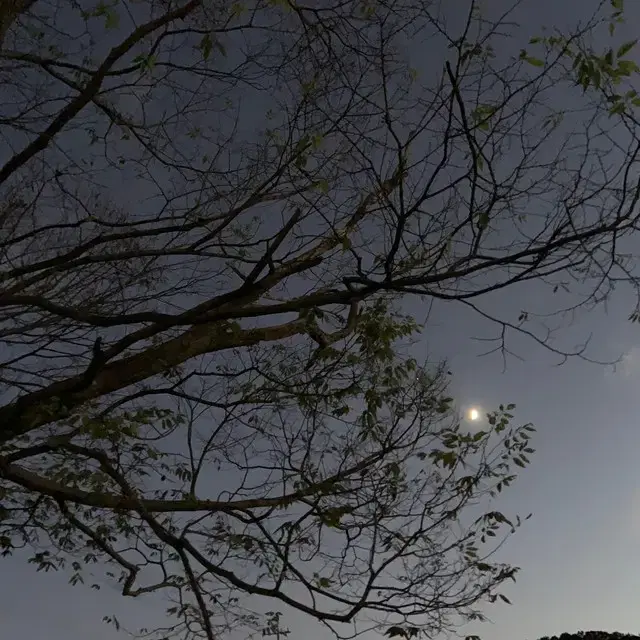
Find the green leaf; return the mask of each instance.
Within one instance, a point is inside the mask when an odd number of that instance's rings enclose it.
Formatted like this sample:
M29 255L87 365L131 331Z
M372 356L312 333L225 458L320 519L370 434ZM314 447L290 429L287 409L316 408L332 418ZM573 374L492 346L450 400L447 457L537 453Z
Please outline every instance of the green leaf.
M243 3L238 2L234 2L231 7L231 17L237 17L241 15L245 10L245 7Z
M612 115L619 115L624 113L625 109L625 105L624 101L620 100L609 109L609 114Z
M213 47L213 43L211 37L211 35L207 33L202 37L200 44L200 49L202 53L204 60L208 59L211 53Z
M631 41L627 42L620 46L616 54L618 58L622 57L637 45L638 39L636 39Z
M522 50L520 56L521 59L525 61L529 64L536 67L544 67L544 61L538 58L534 57L528 55L525 50Z
M105 27L108 29L114 29L118 27L119 23L119 14L115 10L111 9L106 14Z
M621 60L618 64L617 70L616 71L620 74L624 76L628 76L635 72L639 70L638 66L634 61L630 60Z

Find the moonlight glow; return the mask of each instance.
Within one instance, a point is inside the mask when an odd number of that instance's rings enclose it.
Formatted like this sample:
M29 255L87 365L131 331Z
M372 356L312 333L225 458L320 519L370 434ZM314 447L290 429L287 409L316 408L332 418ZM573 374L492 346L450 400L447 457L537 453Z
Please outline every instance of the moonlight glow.
M475 421L479 419L479 412L477 409L473 408L469 410L469 418L471 421Z

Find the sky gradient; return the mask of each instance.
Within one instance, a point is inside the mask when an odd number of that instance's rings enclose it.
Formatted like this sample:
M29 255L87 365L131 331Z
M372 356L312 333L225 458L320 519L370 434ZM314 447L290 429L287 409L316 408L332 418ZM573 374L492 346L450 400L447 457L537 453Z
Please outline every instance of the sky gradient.
M640 474L637 458L640 447L640 325L627 321L635 303L622 289L608 307L586 313L563 332L562 338L576 343L591 334L593 357L609 361L625 355L622 365L614 368L573 359L558 368L557 358L534 343L513 335L510 345L523 360L509 359L506 370L499 355L478 357L487 347L471 337L490 335L496 329L459 305L437 305L429 317L420 348L424 357L448 359L453 374L451 391L458 402L490 410L500 403L515 403L517 422L531 422L537 427L532 464L498 503L506 513L534 514L501 551L500 559L522 567L517 583L505 591L514 604L487 607L492 623L469 626L466 632L481 635L484 640L529 640L561 633L593 629L640 633L640 568ZM58 640L116 640L124 636L100 623L103 615L116 614L129 628L162 622L162 605L150 598L137 600L125 599L107 585L99 591L68 585L66 574L39 573L18 554L0 562L0 627L3 638L24 637ZM589 3L578 0L524 0L516 19L534 34L538 25L572 23ZM510 288L495 296L495 312L514 318L541 289L534 284ZM297 616L291 624L292 639L323 640L331 636L318 625ZM640 25L640 2L628 0L629 25ZM404 307L418 318L424 317L426 309L415 299Z

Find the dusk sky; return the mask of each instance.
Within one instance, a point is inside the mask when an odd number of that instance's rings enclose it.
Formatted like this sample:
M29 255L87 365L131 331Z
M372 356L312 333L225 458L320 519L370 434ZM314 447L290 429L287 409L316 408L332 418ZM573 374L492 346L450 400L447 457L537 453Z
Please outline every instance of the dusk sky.
M557 335L565 345L577 344L591 335L590 357L605 362L623 358L615 368L574 358L557 367L558 357L524 337L512 334L507 345L522 359L510 357L505 366L499 354L480 356L488 345L472 338L494 336L496 327L458 304L437 304L430 313L420 346L423 357L448 360L452 374L452 394L461 407L475 406L488 411L503 403L516 403L516 420L536 425L532 464L498 502L504 513L534 514L500 552L500 558L522 568L516 584L504 590L514 604L496 604L485 609L492 622L465 627L464 633L480 635L485 640L535 640L541 636L591 629L640 633L640 467L637 461L640 444L640 325L628 321L636 300L621 287L609 305L580 314ZM100 591L68 586L66 574L38 573L20 553L0 561L0 635L4 638L26 637L54 640L115 640L126 637L100 622L103 615L115 614L129 628L163 623L163 604L150 598L126 599L106 584ZM583 0L525 0L514 16L528 36L539 33L539 25L569 25L596 3ZM550 291L534 284L509 288L490 299L492 312L515 321L521 309L552 309L556 301L545 302ZM318 624L297 615L289 619L293 640L328 640L331 636ZM631 34L640 22L640 0L627 0L628 29ZM426 307L416 299L407 301L405 308L421 320L427 313Z

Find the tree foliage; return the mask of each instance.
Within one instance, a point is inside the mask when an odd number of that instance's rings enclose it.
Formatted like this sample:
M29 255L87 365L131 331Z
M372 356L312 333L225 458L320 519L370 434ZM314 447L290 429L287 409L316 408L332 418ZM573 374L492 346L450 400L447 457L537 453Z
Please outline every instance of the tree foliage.
M629 58L633 43L616 42L603 53L590 44L592 33L622 18L620 2L604 3L592 19L569 34L533 35L526 48L510 50L506 36L514 28L507 15L484 14L474 0L450 12L435 2L353 0L300 3L293 0L115 0L108 2L14 0L0 4L0 377L0 546L5 556L25 548L38 569L66 569L75 585L103 568L94 586L116 581L126 596L164 593L174 620L160 637L213 638L230 629L274 635L286 632L286 613L295 609L346 635L381 624L391 636L443 631L461 620L481 617L481 602L507 598L499 589L517 570L491 558L501 539L518 526L490 502L529 461L531 425L514 426L511 404L488 414L486 429L469 434L459 425L442 366L412 357L420 325L402 309L402 297L464 304L499 324L498 350L513 330L558 350L531 327L527 310L518 321L494 315L487 294L535 279L585 305L602 302L621 279L635 286L631 258L624 248L638 221L636 97L626 85L637 70Z
M559 635L550 637L546 636L539 639L542 640L636 640L639 636L628 633L601 631L592 630L590 631L580 631L573 633L563 633Z

